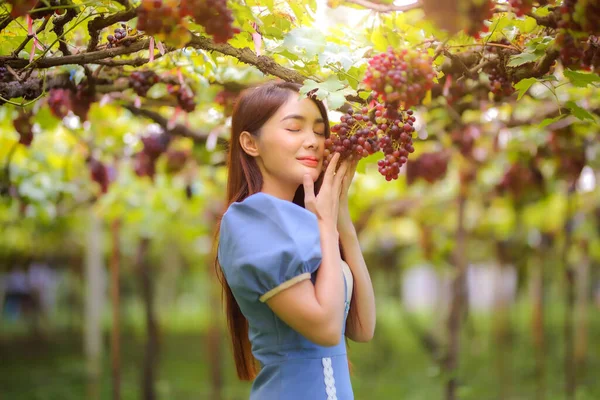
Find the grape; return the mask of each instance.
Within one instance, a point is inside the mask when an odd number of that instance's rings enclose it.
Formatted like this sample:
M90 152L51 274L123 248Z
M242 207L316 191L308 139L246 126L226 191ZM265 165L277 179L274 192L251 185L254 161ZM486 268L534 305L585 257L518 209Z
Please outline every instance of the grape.
M384 152L384 158L378 161L378 171L389 181L397 179L401 167L407 160L410 153L414 152L412 141L413 126L415 119L412 110L405 111L391 110L387 104L376 103L374 108L364 107L356 112L350 110L340 118L340 123L331 127L331 136L325 140L325 158L324 167L326 168L335 152L341 153L341 159L359 160L379 151ZM389 116L395 114L394 118Z
M24 145L28 147L31 145L33 138L33 126L31 120L31 114L23 112L21 112L13 122L14 129L20 134L19 143Z
M531 0L509 0L509 3L514 10L515 14L520 17L523 16L531 11L533 7L533 1Z
M109 34L107 37L108 44L107 47L110 48L117 46L120 44L127 46L129 45L131 41L130 39L126 39L128 35L128 28L124 23L121 27L114 29L113 34Z
M597 23L600 19L600 2L597 0L564 0L560 10L561 12L561 19L558 24L559 28L564 28L596 35L600 34L600 24Z
M169 145L171 140L171 136L165 133L160 133L158 134L152 134L145 136L141 138L144 148L143 153L147 155L154 162L160 155L166 151Z
M216 94L214 101L218 104L222 105L224 107L224 111L225 115L232 115L233 108L239 94L238 92L225 89Z
M85 83L80 83L77 87L73 97L72 109L74 114L78 116L82 122L87 120L89 111L91 107L92 99L89 89Z
M168 36L173 33L174 27L180 24L183 17L180 13L180 3L176 0L142 0L141 6L137 9L138 20L137 25L137 29L143 31L149 35L154 35L162 33ZM115 36L118 34L115 31Z
M485 69L488 74L489 78L491 91L496 97L498 99L509 96L515 92L514 88L511 81L501 69L500 65L493 65Z
M515 200L519 201L524 200L526 196L536 196L543 191L543 186L544 182L542 173L537 166L534 159L531 159L527 162L516 162L510 165L504 174L501 180L497 186L497 190L501 193L508 192Z
M137 176L141 177L146 176L153 178L155 174L156 168L155 164L156 160L151 158L147 153L143 152L139 152L134 155L134 170Z
M441 152L422 153L416 160L412 160L408 162L406 171L407 177L407 184L411 184L420 178L431 184L444 178L446 174L449 161L449 154L446 152L441 151Z
M461 129L457 129L451 132L450 136L453 144L458 147L460 152L463 156L467 158L471 158L476 139L480 133L478 128L472 125L469 125Z
M363 82L378 96L386 102L399 103L403 109L407 109L420 103L427 92L433 85L434 71L431 57L425 53L410 49L397 50L390 47L386 52L376 55L369 60L369 64Z
M494 3L490 0L459 0L459 5L460 15L466 16L466 26L464 29L465 33L473 37L478 39L481 33L488 32L489 29L484 22L492 18L494 13Z
M196 106L194 100L194 94L191 89L187 86L183 87L179 85L169 85L167 89L170 94L174 94L176 97L179 105L184 111L189 112L193 112Z
M159 82L159 77L155 72L151 70L145 71L134 71L130 76L130 85L139 96L145 96L150 88L155 84Z
M584 49L583 48L584 44L578 39L565 30L561 30L557 35L555 43L560 48L559 57L564 67L578 69L582 67L582 61Z
M590 36L586 42L582 57L582 64L584 67L584 69L592 69L596 71L600 69L600 36Z
M189 152L182 150L169 150L166 154L167 159L166 164L166 169L167 173L174 174L181 171L185 166L189 157Z
M102 194L108 192L109 180L108 169L102 162L94 158L90 158L88 161L88 167L90 171L90 175L92 180L100 185Z
M59 88L54 88L49 91L48 104L50 108L53 115L62 120L68 113L72 108L73 104L73 95L71 90Z
M239 29L233 27L234 18L232 12L227 6L227 0L181 0L181 7L183 14L191 15L195 22L201 25L205 28L206 33L212 36L215 42L220 43L226 42L233 37L235 33L239 33Z
M6 66L0 66L0 82L4 80L8 75L9 77L9 72Z

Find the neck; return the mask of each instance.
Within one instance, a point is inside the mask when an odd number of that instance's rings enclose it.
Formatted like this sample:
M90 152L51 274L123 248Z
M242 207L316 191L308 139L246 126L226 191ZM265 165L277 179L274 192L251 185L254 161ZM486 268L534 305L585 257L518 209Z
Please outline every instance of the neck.
M270 182L269 180L265 180L262 187L261 192L265 193L283 200L292 201L296 192L298 185L285 185L278 182Z

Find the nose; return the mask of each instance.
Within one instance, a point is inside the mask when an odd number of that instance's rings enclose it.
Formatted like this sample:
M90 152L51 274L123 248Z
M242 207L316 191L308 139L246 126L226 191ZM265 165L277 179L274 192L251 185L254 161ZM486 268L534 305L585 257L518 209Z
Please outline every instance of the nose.
M318 136L318 135L311 130L307 130L306 138L305 139L304 144L306 148L318 148L319 143Z

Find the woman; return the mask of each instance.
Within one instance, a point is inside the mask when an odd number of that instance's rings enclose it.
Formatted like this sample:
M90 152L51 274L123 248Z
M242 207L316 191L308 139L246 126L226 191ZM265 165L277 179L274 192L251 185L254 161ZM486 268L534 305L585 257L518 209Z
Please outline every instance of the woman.
M373 337L375 324L375 304L372 286L348 208L348 189L356 169L356 163L342 162L336 172L339 155L335 155L326 171L322 171L325 138L330 134L327 113L324 104L313 98L299 95L299 85L283 82L272 82L243 92L234 108L228 165L227 208L220 223L216 264L224 290L228 322L238 376L243 380L253 380L250 400L344 400L353 399L344 335L355 341L366 342Z

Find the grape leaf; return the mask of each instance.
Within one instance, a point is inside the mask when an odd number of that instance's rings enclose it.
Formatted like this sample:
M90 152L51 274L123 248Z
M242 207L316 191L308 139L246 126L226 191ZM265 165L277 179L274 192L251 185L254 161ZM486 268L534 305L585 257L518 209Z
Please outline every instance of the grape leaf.
M594 116L586 110L577 105L574 101L568 101L565 105L572 113L573 115L579 119L583 120L588 119L594 121L595 121Z
M537 51L533 52L526 52L511 56L510 60L507 64L508 67L515 67L531 62L535 61L542 57L546 53L543 51Z
M527 79L523 79L513 86L517 91L518 89L518 96L517 100L520 100L522 97L529 89L533 84L537 82L537 78L525 78Z
M563 114L553 118L547 118L542 121L538 126L539 129L542 129L562 119L567 115L565 114Z
M590 83L600 82L600 77L598 74L581 72L569 70L564 70L564 74L574 86L579 87L587 87Z
M312 58L322 52L325 48L327 41L325 36L320 30L305 27L302 27L291 30L285 37L282 46L294 53L299 54L303 53L310 58Z

